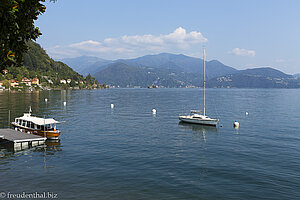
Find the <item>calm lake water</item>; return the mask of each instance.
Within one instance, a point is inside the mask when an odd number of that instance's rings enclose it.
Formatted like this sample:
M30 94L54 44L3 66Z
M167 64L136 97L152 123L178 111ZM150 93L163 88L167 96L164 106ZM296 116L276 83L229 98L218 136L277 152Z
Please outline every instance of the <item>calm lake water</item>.
M22 115L31 105L34 114L51 117L64 122L57 127L63 131L59 142L53 142L41 147L15 152L2 148L0 152L0 192L20 193L47 192L57 193L59 199L152 199L279 199L300 199L300 90L270 89L207 89L207 114L212 117L219 117L221 126L217 128L178 123L178 114L186 113L191 109L199 109L202 104L202 89L109 89L107 90L75 91L44 91L37 93L14 93L0 92L0 127L7 127L9 109L13 118ZM237 119L240 123L240 128L235 130L232 123ZM157 115L152 114L153 107L157 110ZM111 103L115 105L114 109L109 108ZM67 106L63 106L63 101L67 101ZM245 112L250 113L246 117ZM43 101L47 98L48 102Z

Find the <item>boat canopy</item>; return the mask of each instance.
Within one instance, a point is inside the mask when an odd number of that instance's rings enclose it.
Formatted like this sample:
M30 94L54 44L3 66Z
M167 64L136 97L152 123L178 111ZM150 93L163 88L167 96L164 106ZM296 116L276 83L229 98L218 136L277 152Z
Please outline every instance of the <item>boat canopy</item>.
M53 124L60 123L60 122L55 120L52 118L45 119L45 118L36 117L24 114L24 116L17 118L15 119L18 120L22 120L29 121L33 123L38 125L42 125Z

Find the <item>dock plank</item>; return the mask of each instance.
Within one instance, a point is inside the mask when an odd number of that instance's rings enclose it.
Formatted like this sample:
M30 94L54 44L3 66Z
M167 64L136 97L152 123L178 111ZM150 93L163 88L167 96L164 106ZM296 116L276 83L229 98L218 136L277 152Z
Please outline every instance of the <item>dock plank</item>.
M31 134L26 134L28 133L21 132L11 129L0 129L0 136L2 136L1 140L2 139L8 140L12 142L18 142L35 141L46 140L47 138Z

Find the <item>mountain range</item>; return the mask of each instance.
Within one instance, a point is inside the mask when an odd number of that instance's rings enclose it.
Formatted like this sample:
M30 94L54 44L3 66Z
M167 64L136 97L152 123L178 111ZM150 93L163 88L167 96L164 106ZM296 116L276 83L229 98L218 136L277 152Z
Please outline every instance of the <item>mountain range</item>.
M81 56L79 57L74 58L70 58L62 59L61 61L69 66L70 66L77 72L85 76L89 74L93 74L99 71L100 71L99 66L100 66L111 63L113 61L107 60L105 60L97 57L87 56Z
M113 86L122 87L146 87L150 85L155 84L161 87L203 87L203 59L191 57L181 54L175 54L163 53L155 55L147 55L132 59L105 60L100 58L84 56L75 58L63 59L62 61L70 66L76 71L84 75L91 74L101 83ZM257 68L244 70L238 70L232 67L226 65L216 60L206 61L206 78L208 87L227 88L231 87L244 88L300 88L300 77L286 74L278 70L268 67Z

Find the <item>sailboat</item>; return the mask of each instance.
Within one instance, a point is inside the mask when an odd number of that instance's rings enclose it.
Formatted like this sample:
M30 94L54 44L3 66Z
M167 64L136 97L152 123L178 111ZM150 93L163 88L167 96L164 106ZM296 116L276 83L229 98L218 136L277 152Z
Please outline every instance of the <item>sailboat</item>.
M191 110L191 111L190 115L181 115L179 116L179 120L189 123L207 125L215 126L218 124L219 120L220 119L214 119L207 116L206 117L205 100L205 62L205 49L203 49L203 71L204 76L203 80L204 84L203 91L203 112L195 110Z

